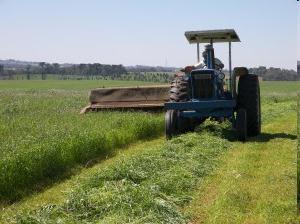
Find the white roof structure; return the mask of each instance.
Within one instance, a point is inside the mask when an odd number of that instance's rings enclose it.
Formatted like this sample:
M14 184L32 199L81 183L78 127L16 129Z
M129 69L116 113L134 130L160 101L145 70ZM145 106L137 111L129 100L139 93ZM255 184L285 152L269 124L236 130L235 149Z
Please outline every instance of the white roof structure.
M187 39L190 44L197 43L211 43L211 40L213 43L228 42L240 42L239 36L236 33L234 29L222 29L220 30L213 30L193 31L189 31L185 32L185 35Z

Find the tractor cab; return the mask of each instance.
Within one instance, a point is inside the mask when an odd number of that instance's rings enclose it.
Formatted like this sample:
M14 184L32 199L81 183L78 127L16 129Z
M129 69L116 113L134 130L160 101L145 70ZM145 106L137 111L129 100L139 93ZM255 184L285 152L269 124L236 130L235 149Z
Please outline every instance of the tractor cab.
M168 139L175 135L194 130L196 126L205 121L205 119L210 118L220 121L228 120L232 122L233 128L238 130L239 139L245 140L248 135L253 136L260 133L260 106L259 85L257 76L249 73L247 69L243 67L236 68L232 71L231 46L232 42L240 42L239 37L233 29L193 31L184 32L189 44L196 44L197 48L197 65L188 67L185 71L185 75L181 76L176 76L171 85L169 102L165 103L166 114L165 119L166 136ZM228 88L224 88L225 75L222 69L224 66L222 62L215 58L214 47L214 43L228 43L229 73ZM203 54L204 58L203 62L200 62L200 44L206 44ZM239 92L237 96L236 87L236 76L239 76Z
M225 67L219 59L215 58L214 47L214 43L228 43L229 73L229 82L230 84L232 79L231 56L231 42L240 42L239 38L235 31L231 29L225 30L197 31L191 31L185 32L185 36L190 44L197 44L197 61L200 68L196 65L194 70L191 71L188 75L191 81L191 94L192 92L191 100L204 99L231 99L234 97L232 93L234 87L229 84L229 89L224 90L225 79L225 75L221 68ZM206 44L203 53L203 61L204 62L200 63L200 50L199 46L201 43Z

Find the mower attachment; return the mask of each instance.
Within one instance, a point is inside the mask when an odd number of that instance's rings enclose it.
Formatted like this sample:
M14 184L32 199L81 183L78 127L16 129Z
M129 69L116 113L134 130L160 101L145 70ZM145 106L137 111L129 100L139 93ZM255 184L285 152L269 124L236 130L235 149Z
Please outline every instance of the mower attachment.
M158 86L131 87L107 88L100 88L91 90L89 98L90 103L91 104L81 110L81 114L85 113L89 111L107 110L135 110L152 111L163 110L165 101L166 103L169 99L169 95L170 85L162 85Z

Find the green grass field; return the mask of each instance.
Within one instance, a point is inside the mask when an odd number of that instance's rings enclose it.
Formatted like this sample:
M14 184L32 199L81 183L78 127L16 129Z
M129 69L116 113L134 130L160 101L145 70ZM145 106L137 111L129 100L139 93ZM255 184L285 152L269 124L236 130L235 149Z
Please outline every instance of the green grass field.
M53 89L68 90L83 90L87 91L93 88L111 87L132 86L147 85L151 85L156 84L150 82L132 81L121 81L115 80L117 81L107 80L0 80L0 90L49 90Z
M297 198L298 214L300 214L300 93L298 93L298 97L297 106L298 110L297 117L297 125L298 129L297 130L298 136L297 153Z
M264 96L273 96L271 95L280 96L296 96L298 91L300 91L299 89L300 81L265 81L261 82L261 95Z
M52 179L62 175L76 165L85 163L97 156L104 156L112 152L115 148L120 147L140 139L155 137L161 135L163 128L162 116L153 115L142 113L127 113L113 112L93 113L85 115L79 115L80 108L87 106L88 89L92 87L92 82L54 81L45 82L39 81L2 81L0 85L0 157L0 170L6 170L0 173L0 199L13 200L17 199L32 189L39 188ZM102 82L102 86L142 85L142 82ZM96 81L93 86L99 86Z
M95 113L82 116L78 115L80 108L86 104L88 89L100 86L142 85L142 83L79 81L0 81L0 113L1 137L0 150L1 162L0 193L2 200L2 211L0 222L7 223L187 223L296 223L296 145L297 141L296 116L297 106L296 93L300 88L300 82L261 82L263 131L261 136L252 138L245 144L236 141L228 123L220 125L209 121L197 129L196 133L190 133L167 142L163 139L147 141L151 138L159 137L163 131L163 118L162 114L152 115L141 113ZM101 159L115 150L140 140L141 142L105 161ZM27 195L22 200L11 205L6 202ZM81 167L90 162L93 166Z

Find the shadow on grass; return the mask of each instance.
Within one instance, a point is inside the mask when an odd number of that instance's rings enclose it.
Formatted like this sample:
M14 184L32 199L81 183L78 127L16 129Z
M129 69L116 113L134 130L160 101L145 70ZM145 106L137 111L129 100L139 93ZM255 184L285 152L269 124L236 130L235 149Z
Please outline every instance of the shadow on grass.
M282 133L262 133L257 136L247 138L246 142L269 142L270 140L277 139L283 139L296 140L297 138L297 136L292 134ZM237 135L235 130L229 129L230 130L223 129L222 132L222 136L228 140L232 142L236 142L240 140L237 139Z
M12 205L12 204L20 201L25 199L26 201L26 197L29 197L34 194L41 193L49 189L55 185L60 184L69 179L73 176L79 173L84 169L92 167L97 164L98 164L107 159L114 157L117 153L117 148L116 150L108 151L104 151L102 155L96 156L98 157L81 163L78 163L69 169L63 170L58 174L54 176L50 176L29 187L30 188L23 188L22 190L18 190L18 194L16 196L12 197L4 197L0 199L0 208ZM129 146L124 146L124 148L128 147Z
M206 131L212 134L228 140L228 141L233 142L238 141L237 138L236 131L232 129L230 124L228 123L222 124L216 122L208 121L210 122L206 123L202 126L201 125L197 127L195 131L200 134L204 131Z
M297 136L292 134L282 133L261 133L260 135L253 137L251 137L246 141L251 142L267 142L274 139L285 139L296 140L297 138Z
M204 129L214 134L222 137L226 139L231 142L239 142L236 131L232 129L229 125L224 127L219 127L219 128L214 125L208 124L210 125L206 125L203 129ZM260 135L252 137L248 137L246 141L247 142L269 142L270 140L277 139L286 139L295 140L297 139L297 135L290 134L284 133L261 133ZM201 129L198 129L198 132L201 132Z
M139 141L149 141L154 139L160 136L160 134L156 135L158 136L154 136L142 137L134 142L130 142L125 144L116 146L112 148L104 149L101 154L93 158L80 162L76 163L72 166L62 170L60 172L43 179L32 185L27 188L17 189L19 193L11 197L7 197L3 196L2 199L0 196L0 208L12 205L12 204L23 200L27 197L29 197L34 194L41 193L51 188L55 185L60 184L69 179L73 176L77 175L85 169L88 169L106 160L114 157L118 154L120 150L124 151L129 150L131 146L135 144Z

